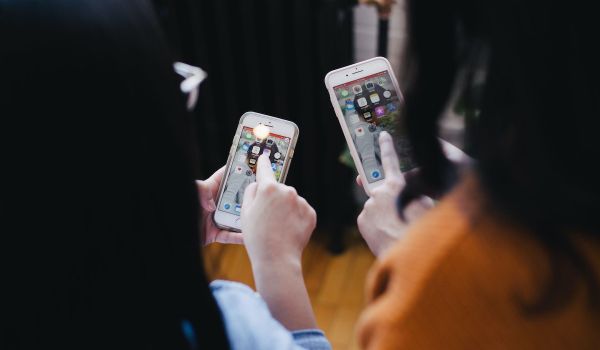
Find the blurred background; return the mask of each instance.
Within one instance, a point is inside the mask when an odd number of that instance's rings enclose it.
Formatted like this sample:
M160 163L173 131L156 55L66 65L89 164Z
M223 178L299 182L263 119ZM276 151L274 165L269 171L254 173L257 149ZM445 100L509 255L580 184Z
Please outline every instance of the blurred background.
M247 111L254 111L294 121L300 127L300 137L287 180L318 212L318 228L304 255L304 273L319 325L326 332L335 349L357 349L353 334L354 324L362 306L365 276L374 259L356 229L356 217L365 199L364 193L355 184L356 171L339 160L346 147L344 138L323 82L326 73L334 69L376 56L382 44L397 75L400 71L403 46L406 40L403 1L399 0L393 7L386 31L387 39L377 46L380 38L378 15L375 6L359 5L356 0L212 0L153 0L176 60L200 67L208 73L208 78L201 84L198 103L194 111L201 161L203 179L225 164L231 141L241 115ZM240 281L253 286L250 264L242 247L215 244L205 249L206 265L212 278L222 278ZM443 124L443 137L461 147L462 119L450 112ZM403 77L397 76L401 89Z
M354 180L353 170L336 161L346 145L323 82L325 74L329 71L354 62L353 5L350 1L335 0L249 1L155 0L156 5L170 42L180 61L201 67L208 73L208 78L201 84L199 101L195 110L203 175L208 176L225 163L232 138L241 115L247 111L254 111L294 121L300 127L300 136L287 181L291 185L314 206L319 214L319 226L333 232L351 223L355 208L352 197L351 187Z

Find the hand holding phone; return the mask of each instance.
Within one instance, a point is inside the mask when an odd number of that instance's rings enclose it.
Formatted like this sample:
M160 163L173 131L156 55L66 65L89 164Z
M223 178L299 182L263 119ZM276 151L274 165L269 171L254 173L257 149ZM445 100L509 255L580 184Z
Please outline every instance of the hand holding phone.
M375 58L329 72L325 78L325 82L334 108L365 190L368 195L372 190L381 185L386 175L381 162L381 152L378 141L380 132L385 131L394 134L399 156L401 170L406 171L413 168L414 164L410 156L411 150L410 146L399 122L402 97L394 74L388 61L382 57Z
M227 244L243 244L243 237L241 233L228 231L217 227L212 217L216 209L216 202L218 191L224 176L225 170L225 166L223 166L207 179L196 181L201 209L201 220L202 244L205 245L217 242Z
M293 122L253 112L247 112L241 118L231 147L223 181L220 188L214 219L217 227L230 231L241 232L240 214L243 202L245 189L256 180L256 171L258 159L262 155L266 156L277 181L284 182L292 159L299 132L298 127Z
M422 197L412 203L405 213L406 221L400 219L397 212L397 203L398 195L405 185L405 180L400 168L398 157L395 151L393 141L390 135L385 131L380 134L378 142L381 148L381 160L386 176L379 186L371 190L370 197L365 203L362 211L357 218L358 229L374 255L379 256L400 238L412 222L433 207L433 201L427 197Z

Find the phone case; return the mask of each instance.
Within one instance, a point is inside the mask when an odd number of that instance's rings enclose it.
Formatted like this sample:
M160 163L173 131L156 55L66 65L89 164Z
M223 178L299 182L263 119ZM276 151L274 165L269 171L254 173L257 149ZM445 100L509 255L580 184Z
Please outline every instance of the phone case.
M294 128L294 133L290 143L290 149L288 155L288 161L286 162L281 174L279 181L281 183L285 183L291 162L292 162L295 151L295 149L299 135L299 129L296 123L291 121L250 111L243 114L238 124L230 149L227 161L225 173L227 176L229 173L237 147L237 145L243 126L245 118L250 115L256 115L269 120L274 120L291 124ZM213 215L213 219L217 227L226 230L237 232L242 232L239 229L218 223L214 218L214 213ZM227 178L226 175L221 183L218 193L217 202L219 203L224 190Z
M344 118L343 111L339 108L337 100L334 95L331 95L334 87L329 85L329 80L330 76L341 71L344 71L357 66L363 65L376 60L381 60L385 61L387 68L392 74L390 74L391 79L396 91L401 94L395 75L389 62L385 57L375 57L370 59L347 66L331 71L325 76L324 81L327 91L330 96L330 100L336 116L339 122L355 166L363 181L368 182L359 156L351 136L349 128ZM369 185L363 186L367 194L370 195L369 190Z

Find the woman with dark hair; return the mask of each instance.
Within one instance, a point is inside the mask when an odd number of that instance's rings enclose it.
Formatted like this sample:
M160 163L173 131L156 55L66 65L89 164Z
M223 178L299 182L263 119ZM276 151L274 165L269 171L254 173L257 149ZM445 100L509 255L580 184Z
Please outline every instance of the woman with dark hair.
M592 164L600 158L600 146L596 140L600 124L600 51L595 48L600 27L591 4L524 1L444 1L408 0L409 37L405 120L420 172L405 181L399 170L389 134L380 138L386 175L385 184L375 190L358 219L360 231L379 258L368 280L368 304L358 324L358 337L364 349L463 349L467 348L518 349L600 349L600 168ZM456 96L464 95L474 118L468 137L476 153L472 165L458 166L446 157L438 140L438 119ZM407 228L406 220L425 194L444 195L438 205Z
M244 221L245 239L262 299L247 287L222 281L208 285L200 253L201 245L215 241L241 242L241 235L219 231L206 218L210 216L211 197L218 187L222 170L197 186L195 179L198 173L192 122L178 87L171 59L150 5L145 1L0 1L0 96L2 155L2 173L0 205L2 241L2 300L0 304L0 349L48 348L207 349L331 348L316 326L301 274L300 254L314 227L316 217L310 206L290 188L274 183L272 172L261 170L261 183L249 187L255 196L244 209L246 217L261 218L259 211L266 201L279 206L272 220L303 220L286 231L286 242L262 235L269 223L256 219Z

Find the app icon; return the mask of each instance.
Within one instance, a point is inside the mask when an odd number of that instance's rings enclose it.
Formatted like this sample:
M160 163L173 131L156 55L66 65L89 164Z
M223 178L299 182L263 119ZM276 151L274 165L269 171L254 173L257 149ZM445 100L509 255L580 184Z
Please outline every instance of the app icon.
M346 109L349 110L354 110L354 104L352 100L348 99L347 101L346 99Z
M390 98L391 96L391 92L389 90L385 90L387 91L384 91L383 96L386 98Z
M372 103L376 103L380 101L379 95L376 93L374 93L370 95L370 99Z
M360 98L359 98L357 102L359 106L359 107L363 107L367 105L367 101L366 98L362 97Z
M240 213L241 211L241 205L237 204L236 203L235 210L236 212Z
M280 159L281 157L281 153L277 152L275 153L274 154L274 158L276 159Z
M355 129L355 135L359 137L364 135L364 129L363 127L359 127Z
M242 149L245 151L247 151L249 148L249 144L247 143L245 143L242 145Z
M262 154L268 156L270 155L271 151L270 149L266 148L264 149Z
M373 90L374 88L374 83L372 81L368 81L365 83L365 87L369 90Z
M378 78L378 84L380 85L384 85L386 83L387 79L384 77L382 76Z
M287 138L287 136L284 140L285 143L289 143L290 142L290 138Z
M249 164L254 165L256 164L257 160L253 158L252 158L250 159L249 160Z
M270 138L266 140L267 147L268 146L272 146L274 144L274 140Z
M232 206L228 203L225 203L223 206L223 207L225 210L229 210L231 207Z
M252 170L246 170L246 176L250 176L254 174L253 173Z
M245 137L248 139L252 139L253 137L252 133L250 132L246 132Z
M352 91L353 89L354 94L358 94L362 93L362 87L359 85L355 85L352 87Z
M343 89L344 90L341 90L340 94L342 97L346 97L350 94L349 93L347 90Z
M349 122L352 124L358 123L360 120L358 115L357 114L353 114L348 117Z
M375 115L379 117L383 116L385 113L385 108L383 106L379 106L375 108Z
M379 171L377 170L373 170L371 173L371 175L372 179L376 179L380 178L381 175Z
M235 171L236 174L241 174L243 170L241 166L236 166Z
M271 166L272 166L272 170L275 171L277 170L277 164L276 163L272 163Z
M368 129L371 132L375 132L376 130L376 125L374 124L369 124Z
M252 151L250 151L254 154L258 155L260 152L260 147L258 146L253 146Z
M388 111L393 112L391 111L395 111L397 110L396 105L392 103L388 103L386 107L387 107Z
M363 115L364 118L368 121L370 121L372 117L372 114L369 112L365 112Z

